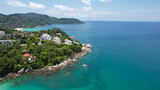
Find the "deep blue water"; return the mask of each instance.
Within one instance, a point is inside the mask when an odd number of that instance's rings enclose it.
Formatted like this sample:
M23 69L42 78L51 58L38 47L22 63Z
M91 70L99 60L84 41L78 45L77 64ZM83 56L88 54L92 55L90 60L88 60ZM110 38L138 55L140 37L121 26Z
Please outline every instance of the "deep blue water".
M38 90L160 90L160 22L102 22L98 21L94 22L86 22L86 24L76 24L58 25L54 25L44 26L36 28L24 29L25 30L37 31L38 30L44 29L46 30L53 27L57 27L61 28L70 35L74 36L74 37L79 39L83 43L90 43L93 45L92 52L88 54L81 59L80 59L78 63L75 63L73 67L67 68L58 72L57 73L45 76L24 76L15 80L12 80L1 85L0 86L0 90L33 90L31 89ZM12 86L14 82L18 82L18 86L12 87ZM64 74L65 70L70 70L70 74ZM88 64L88 67L86 68L81 65Z

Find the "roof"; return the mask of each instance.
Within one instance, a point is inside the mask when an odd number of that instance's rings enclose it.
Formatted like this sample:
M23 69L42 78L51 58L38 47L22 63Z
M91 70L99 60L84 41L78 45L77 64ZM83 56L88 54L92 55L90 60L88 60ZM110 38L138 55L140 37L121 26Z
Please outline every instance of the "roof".
M45 33L45 35L44 33L41 37L41 40L46 41L47 40L51 40L52 38L50 35Z
M22 56L25 57L27 57L32 56L28 53L26 53Z
M0 31L0 33L6 33L4 31Z
M24 60L27 58L25 57L29 57L31 59L35 59L36 57L29 54L30 53L25 53L22 58Z

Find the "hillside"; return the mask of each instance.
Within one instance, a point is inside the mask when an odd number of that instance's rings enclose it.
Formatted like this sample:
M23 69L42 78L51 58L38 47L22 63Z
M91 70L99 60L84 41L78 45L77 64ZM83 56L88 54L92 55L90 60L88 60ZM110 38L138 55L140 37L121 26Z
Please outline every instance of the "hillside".
M77 19L73 18L61 18L51 17L47 15L32 13L28 13L26 14L14 14L8 15L0 14L0 27L9 28L16 28L23 27L21 28L33 27L41 25L52 24L70 24L81 23L85 23Z

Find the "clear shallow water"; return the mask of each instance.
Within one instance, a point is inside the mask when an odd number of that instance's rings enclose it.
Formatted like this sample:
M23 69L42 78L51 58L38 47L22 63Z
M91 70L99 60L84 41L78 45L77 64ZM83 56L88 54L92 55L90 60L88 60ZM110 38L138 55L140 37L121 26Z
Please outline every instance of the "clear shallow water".
M57 25L44 26L30 29L23 29L29 31L29 30L36 31L42 29L46 30L53 27L57 27L61 28L70 35L72 35L79 39L83 43L90 43L93 45L92 52L84 57L77 63L73 67L67 68L65 70L61 70L55 74L50 75L46 76L24 76L19 78L15 80L10 81L0 85L0 90L29 90L27 89L34 90L92 90L160 90L160 22L88 22L85 24L79 24ZM63 74L66 70L70 70L70 74ZM90 66L87 68L85 68L81 65L87 64ZM19 84L14 87L12 87L15 82Z

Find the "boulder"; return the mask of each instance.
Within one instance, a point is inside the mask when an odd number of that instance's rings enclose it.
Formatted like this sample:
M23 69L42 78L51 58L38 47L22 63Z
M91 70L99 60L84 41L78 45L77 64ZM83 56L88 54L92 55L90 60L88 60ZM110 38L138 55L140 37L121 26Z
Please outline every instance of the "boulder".
M91 44L87 44L83 47L90 48L93 46Z
M25 72L26 73L32 70L32 68L28 68L30 69L26 69Z
M19 73L17 74L21 74L24 73L25 69L23 68L17 72Z

